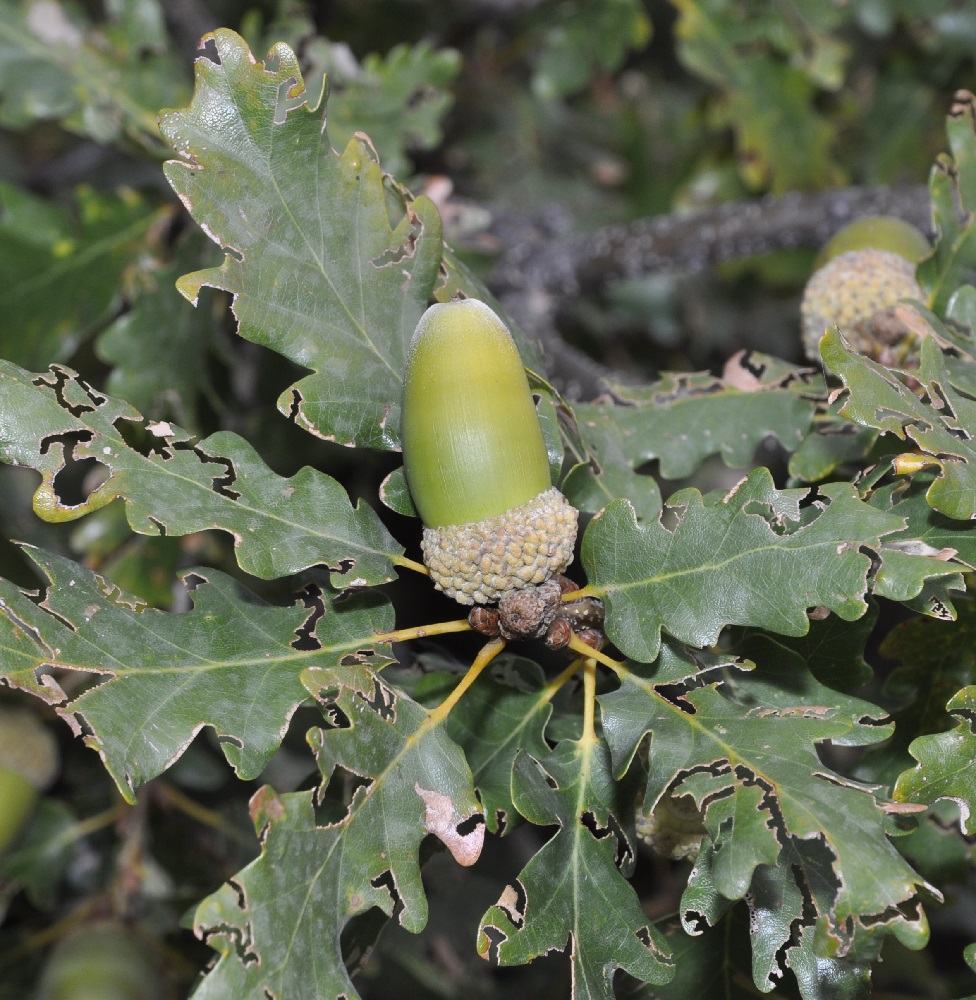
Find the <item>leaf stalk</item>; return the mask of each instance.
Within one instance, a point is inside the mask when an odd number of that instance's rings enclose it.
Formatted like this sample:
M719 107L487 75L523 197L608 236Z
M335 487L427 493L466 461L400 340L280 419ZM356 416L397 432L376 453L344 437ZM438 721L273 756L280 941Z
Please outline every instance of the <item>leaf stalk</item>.
M500 637L491 640L483 646L459 684L443 702L430 712L430 723L437 726L444 720L463 695L473 684L484 669L505 647L506 641Z

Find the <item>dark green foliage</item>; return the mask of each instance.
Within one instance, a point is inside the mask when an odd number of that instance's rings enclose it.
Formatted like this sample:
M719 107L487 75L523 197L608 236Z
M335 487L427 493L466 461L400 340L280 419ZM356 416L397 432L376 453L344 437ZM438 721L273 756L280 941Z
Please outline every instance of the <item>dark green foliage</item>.
M943 93L973 62L957 39L976 31L976 17L948 3L750 4L727 0L589 4L545 0L481 18L461 6L391 4L364 27L356 5L263 4L208 34L194 69L175 41L187 15L154 0L107 0L101 21L72 3L0 4L0 479L5 541L0 553L1 698L34 708L60 736L64 772L0 867L2 999L35 985L39 945L94 915L124 919L165 958L170 999L571 996L866 998L904 952L931 954L932 997L972 993L976 929L970 919L976 698L970 577L976 562L976 120L972 95ZM569 571L608 642L600 651L489 643L421 574L416 518L400 467L400 397L408 340L428 303L461 294L489 300L509 321L530 373L553 475L582 514L579 556ZM821 370L798 367L796 293L815 248L706 274L568 292L564 303L514 295L524 329L490 293L486 257L500 250L482 204L522 209L562 197L581 229L636 214L848 181L916 180L942 146L929 179L935 248L918 270L925 301L899 306L920 342L920 367L907 373L858 356L836 327L824 332ZM678 799L693 816L693 864L657 858L643 840ZM612 366L597 397L576 402L563 369L561 333ZM515 244L549 222L508 218ZM89 155L102 165L73 180L72 163ZM917 137L895 126L901 98ZM470 199L454 199L438 174L449 174ZM743 321L743 300L766 303Z

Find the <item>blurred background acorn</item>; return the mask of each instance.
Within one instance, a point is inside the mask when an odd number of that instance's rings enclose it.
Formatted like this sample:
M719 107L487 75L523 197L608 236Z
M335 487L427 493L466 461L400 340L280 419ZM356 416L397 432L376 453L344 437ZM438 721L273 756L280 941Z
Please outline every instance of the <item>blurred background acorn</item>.
M903 299L925 300L916 278L916 264L932 250L929 241L919 229L897 218L885 216L872 216L860 219L840 229L823 248L817 258L816 267L805 287L801 305L802 338L805 355L812 361L820 362L819 343L826 329L836 324L853 349L887 366L910 369L918 366L917 337L898 314L897 305Z

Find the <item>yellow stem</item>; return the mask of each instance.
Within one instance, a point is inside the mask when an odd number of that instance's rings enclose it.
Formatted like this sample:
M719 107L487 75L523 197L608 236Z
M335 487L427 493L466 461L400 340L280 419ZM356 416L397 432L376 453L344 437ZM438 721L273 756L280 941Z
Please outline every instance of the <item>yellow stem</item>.
M594 744L596 740L595 727L596 668L596 660L591 657L583 660L584 698L583 730L581 742Z
M573 633L568 644L571 649L585 659L592 659L599 662L617 672L623 667L623 662L615 659L604 653L588 645L579 639L577 635Z
M452 692L441 704L431 711L429 720L432 725L439 725L447 716L466 691L470 688L487 665L505 648L506 642L501 638L495 638L486 643L482 648L457 687Z
M575 659L558 675L544 687L541 694L544 701L550 701L564 684L568 682L578 671L584 662L582 659Z
M255 838L233 825L218 813L200 804L169 782L160 786L158 793L164 801L200 824L210 827L243 844L254 847Z
M579 600L588 597L598 597L600 592L594 585L587 585L577 590L562 594L560 599L564 602L570 602Z
M394 564L421 574L429 576L429 569L423 564L402 556L398 556L391 559Z
M131 808L124 804L120 803L88 818L77 822L70 829L64 839L66 842L80 839L116 822L120 817L125 809Z
M384 644L411 640L435 635L459 632L470 631L471 627L467 619L462 619L377 633L377 644Z

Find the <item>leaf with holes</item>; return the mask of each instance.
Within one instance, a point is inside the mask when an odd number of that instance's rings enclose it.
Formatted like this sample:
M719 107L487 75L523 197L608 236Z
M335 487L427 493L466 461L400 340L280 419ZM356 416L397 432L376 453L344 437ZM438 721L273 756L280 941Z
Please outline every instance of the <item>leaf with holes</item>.
M215 729L225 756L243 780L257 777L275 752L298 705L308 696L298 677L303 669L315 664L342 673L363 660L383 664L391 660L376 651L376 632L392 628L392 610L381 596L368 592L334 605L319 597L309 606L275 607L266 605L216 570L196 570L186 576L193 603L191 610L176 615L143 606L94 573L62 557L28 549L49 582L43 600L36 600L0 580L3 667L0 674L31 687L42 669L55 668L101 675L98 682L70 701L49 676L44 681L48 699L61 702L59 710L100 754L125 798L133 802L135 789L171 766L205 725Z
M572 958L573 1000L613 1000L613 975L618 968L642 982L664 983L674 972L664 942L642 912L636 894L625 878L634 864L634 845L628 831L633 795L626 782L614 782L605 745L586 739L579 742L563 741L541 759L522 752L515 760L512 799L527 820L542 827L558 825L558 832L534 855L519 876L517 885L505 888L497 904L484 915L478 937L478 952L505 965L526 963L553 950L568 949Z
M523 751L538 757L546 753L545 728L552 712L551 701L558 688L557 684L547 684L539 666L530 660L503 658L489 677L482 677L452 710L446 722L448 732L464 751L469 762L485 813L488 830L493 833L507 832L519 819L512 800L512 775L515 758Z
M826 851L819 842L793 839L784 846L775 864L758 867L747 898L748 930L751 937L751 972L754 983L763 993L771 990L783 979L786 966L797 976L802 1000L829 1000L838 996L861 997L870 981L870 960L877 958L884 935L883 925L859 931L859 937L839 956L826 930L826 919L815 914L828 910L836 886ZM722 941L731 923L734 928L740 909L730 909L731 902L717 893L710 876L717 852L707 843L698 857L681 902L681 921L687 933ZM737 961L744 964L742 956L748 952L750 940L740 940ZM795 873L802 872L806 883L800 888ZM707 932L707 925L718 926L716 932Z
M672 665L635 665L622 668L619 688L600 697L601 717L617 775L626 774L649 733L644 813L650 815L665 794L690 795L703 811L710 847L701 858L683 904L689 928L700 918L714 924L734 901L757 891L757 884L771 868L786 866L779 877L797 883L789 892L798 915L803 909L800 897L814 892L810 874L783 861L782 850L791 843L816 845L826 889L815 895L816 911L804 915L805 921L823 920L822 934L841 954L856 935L882 924L914 948L924 944L927 929L919 906L918 889L926 884L897 853L886 837L887 815L900 807L877 800L874 788L848 779L823 764L816 750L820 742L862 747L889 737L892 727L878 724L884 711L870 703L838 694L817 682L799 657L755 636L747 650L757 661L753 671L728 670L726 680L675 690ZM785 920L777 950L790 936L790 920ZM767 969L756 981L760 988L771 972ZM769 942L759 937L754 947L764 948Z
M816 490L776 490L769 470L759 467L725 496L688 489L672 496L667 507L678 523L671 529L660 520L639 526L631 506L623 500L612 503L590 523L583 538L582 559L590 581L587 590L606 602L606 633L626 656L649 663L657 656L662 628L680 640L695 646L711 645L726 624L750 625L794 636L804 635L809 626L807 608L823 606L850 621L863 615L872 561L863 549L878 549L884 535L904 529L904 520L863 503L849 484L833 483Z
M917 274L920 285L927 294L928 305L940 316L944 313L951 297L962 284L970 280L976 263L976 224L973 219L976 208L976 96L960 90L946 120L946 128L951 154L942 154L937 158L930 175L929 186L936 237L933 253L919 264Z
M816 395L822 390L821 378L809 369L797 369L769 357L738 354L726 364L722 379L705 374L669 374L646 387L610 383L611 402L577 404L574 408L582 440L590 456L590 463L576 468L565 484L571 499L576 498L584 510L595 511L615 498L630 498L642 519L653 517L661 507L654 481L636 471L657 458L662 476L674 480L691 476L709 456L719 454L727 465L740 468L752 464L757 446L767 438L774 438L790 451L798 447L811 427Z
M894 796L898 801L931 804L941 799L952 799L960 808L963 832L969 835L976 833L976 779L973 772L973 761L976 757L976 735L973 731L972 721L976 710L976 686L971 685L960 690L948 701L947 710L958 720L956 726L949 731L920 737L911 743L908 750L918 763L913 769L902 774L895 785Z
M355 586L377 585L392 579L394 566L411 564L372 509L363 504L353 508L343 487L335 480L307 466L288 480L273 474L246 440L231 432L218 432L195 444L182 430L165 422L145 421L129 404L98 393L67 369L56 367L45 375L33 375L0 360L0 460L38 470L43 476L34 498L35 511L49 521L64 521L87 514L122 496L131 528L139 533L181 535L215 528L232 534L239 563L243 570L266 579L284 576L321 563L333 570L336 581ZM86 460L97 462L108 474L81 505L66 506L57 496L56 479L66 466ZM145 454L127 443L130 437L144 442Z
M182 159L166 164L166 176L200 227L227 252L222 265L183 276L178 287L193 302L204 284L231 291L241 336L275 350L312 372L283 393L278 406L313 434L348 445L398 449L399 401L408 342L437 282L442 250L440 217L428 197L404 202L402 191L386 181L367 138L354 137L340 156L331 149L324 126L324 108L314 114L294 52L282 43L274 47L265 63L257 64L241 37L223 28L207 36L217 55L197 59L195 93L189 108L163 114L160 128Z
M836 327L824 335L821 346L824 362L844 383L844 404L840 412L850 420L914 442L921 453L910 457L939 468L939 474L926 492L927 503L948 517L967 522L976 512L976 447L972 438L976 427L976 402L953 389L942 352L935 338L927 337L922 339L919 369L913 373L923 389L917 394L893 372L852 350Z
M194 930L222 955L194 993L196 1000L235 996L316 997L326 1000L358 997L344 965L341 939L350 922L374 908L397 918L408 931L419 932L427 921L427 905L420 874L420 843L428 832L438 837L462 865L475 863L485 834L481 811L463 754L448 737L436 716L388 686L367 667L351 666L341 672L311 668L304 680L319 702L329 728L310 731L309 738L323 776L321 795L335 773L354 776L359 783L345 803L344 815L332 821L316 816L316 792L277 795L269 786L251 800L252 817L262 841L262 855L197 908Z

